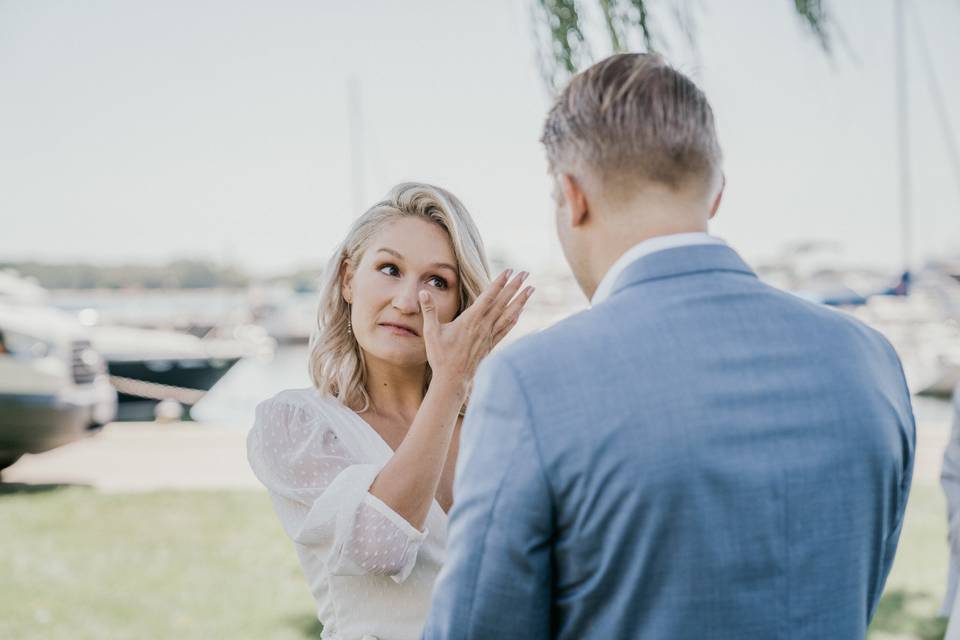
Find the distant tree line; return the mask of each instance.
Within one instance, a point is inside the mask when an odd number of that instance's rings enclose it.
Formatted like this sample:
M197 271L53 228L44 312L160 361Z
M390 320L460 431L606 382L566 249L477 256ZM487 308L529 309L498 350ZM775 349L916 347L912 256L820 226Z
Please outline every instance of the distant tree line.
M213 262L200 260L179 259L160 265L127 264L117 265L96 265L85 263L0 262L0 269L12 268L22 276L35 278L41 286L50 289L126 289L131 288L156 289L240 288L244 288L256 280L237 267L220 265ZM270 281L285 280L299 290L310 290L315 289L319 275L319 270L303 269L290 274L276 277Z

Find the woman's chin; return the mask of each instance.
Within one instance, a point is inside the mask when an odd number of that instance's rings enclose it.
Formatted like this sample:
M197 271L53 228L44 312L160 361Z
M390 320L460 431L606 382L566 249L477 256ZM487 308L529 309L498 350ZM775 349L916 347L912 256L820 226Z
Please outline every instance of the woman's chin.
M416 345L378 344L375 349L367 350L369 354L379 360L392 365L408 367L421 366L427 363L426 354L422 344Z

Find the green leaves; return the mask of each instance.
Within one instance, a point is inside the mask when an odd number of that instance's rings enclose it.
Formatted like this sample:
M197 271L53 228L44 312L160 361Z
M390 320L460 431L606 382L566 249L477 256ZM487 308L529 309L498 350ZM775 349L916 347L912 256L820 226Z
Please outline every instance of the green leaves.
M802 18L818 39L821 46L828 54L831 50L831 41L827 29L829 23L828 16L822 0L795 0L794 3L796 11L799 17Z
M545 84L553 93L562 88L572 75L585 68L608 53L632 51L666 51L667 47L663 26L657 26L648 9L653 8L658 18L678 29L686 38L691 46L696 47L695 15L699 4L684 0L532 0L534 39L537 44L538 63ZM796 14L815 36L823 50L829 54L831 50L829 19L824 0L793 0ZM593 48L601 52L599 56L594 55Z
M581 25L579 12L575 0L535 0L535 17L534 22L538 47L540 70L546 84L554 90L561 86L581 68L590 64L592 60Z

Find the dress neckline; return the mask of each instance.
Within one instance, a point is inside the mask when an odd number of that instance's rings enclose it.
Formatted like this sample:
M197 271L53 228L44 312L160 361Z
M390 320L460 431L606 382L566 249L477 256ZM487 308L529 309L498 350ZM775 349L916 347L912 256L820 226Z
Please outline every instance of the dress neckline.
M315 388L310 387L317 397L328 397L332 399L338 407L352 416L355 420L360 422L363 428L378 441L389 457L393 455L395 451L372 425L363 418L360 414L353 410L336 397L331 394L324 394ZM446 519L449 515L440 505L435 496L432 500L431 509L435 508Z

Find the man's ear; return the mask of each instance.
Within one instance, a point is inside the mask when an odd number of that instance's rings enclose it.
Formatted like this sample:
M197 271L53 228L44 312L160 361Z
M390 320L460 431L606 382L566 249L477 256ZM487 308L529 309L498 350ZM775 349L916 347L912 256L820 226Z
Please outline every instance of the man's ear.
M353 263L349 258L342 260L340 267L341 296L347 304L352 304L352 278L354 274L354 268Z
M566 212L568 217L566 221L571 227L577 227L582 225L587 219L589 211L586 195L575 177L569 174L561 174L559 177L560 185L564 198Z
M715 198L710 210L709 219L713 219L717 212L720 206L725 188L726 181L725 174L721 174L721 184L720 189Z

